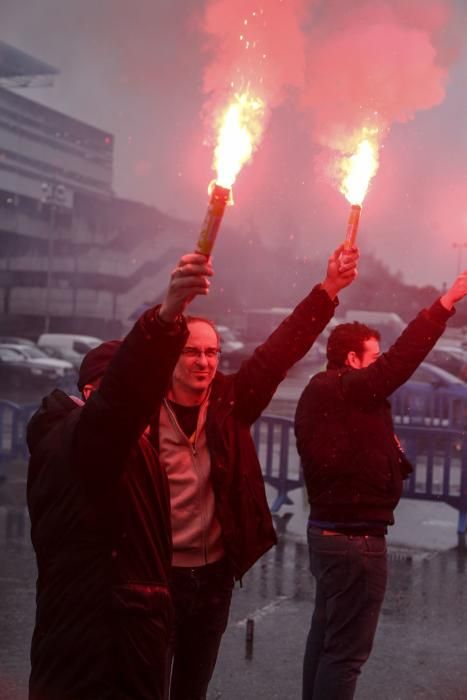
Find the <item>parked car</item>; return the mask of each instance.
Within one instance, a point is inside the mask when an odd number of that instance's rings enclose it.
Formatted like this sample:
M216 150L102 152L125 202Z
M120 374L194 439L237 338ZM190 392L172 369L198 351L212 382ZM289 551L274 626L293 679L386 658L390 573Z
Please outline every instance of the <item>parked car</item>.
M230 327L223 325L216 325L217 330L221 338L222 352L232 352L240 350L244 347L244 343L240 340L236 334Z
M223 370L230 370L237 369L243 360L245 345L237 336L235 332L230 327L223 325L215 325L221 338L221 345L220 368Z
M222 345L221 364L221 369L230 371L237 370L243 361L251 356L257 347L265 341L274 328L267 333L264 327L265 333L264 337L255 337L250 329L250 337L240 337L229 328L222 326L216 326L221 336ZM290 371L289 373L302 372L302 366L305 365L311 370L310 366L324 368L326 361L326 349L324 343L316 340L308 352ZM278 325L281 321L281 313L272 314L274 320ZM271 317L265 314L266 321L269 323Z
M0 344L7 344L24 345L28 345L35 346L36 344L35 342L29 339L24 338L15 336L0 336Z
M11 391L29 390L33 388L38 388L42 387L44 391L49 389L53 383L57 382L59 376L55 368L48 366L39 366L30 362L22 353L9 347L0 345L0 383L1 387L0 398L9 398Z
M431 385L435 388L442 388L465 387L464 383L461 378L446 370L430 362L424 361L419 366L405 385L409 384L412 382L421 382ZM466 396L467 394L467 386L466 388Z
M427 357L429 362L457 376L463 381L467 381L467 351L460 346L441 343L437 343Z
M381 337L381 346L383 350L388 349L402 333L406 326L406 324L399 315L393 312L366 310L357 309L355 310L348 310L345 314L343 321L346 323L356 321L364 324L378 331Z
M460 425L465 426L467 422L467 386L460 378L428 362L422 362L409 380L390 396L392 406L394 423L401 424L436 426Z
M52 358L42 351L36 346L8 344L3 344L1 347L9 349L13 352L18 354L20 358L39 368L54 370L57 377L74 376L75 372L72 363L64 360Z
M71 334L49 333L40 335L36 344L51 357L58 358L71 362L76 369L78 369L85 354L90 350L102 343L102 339L94 336Z

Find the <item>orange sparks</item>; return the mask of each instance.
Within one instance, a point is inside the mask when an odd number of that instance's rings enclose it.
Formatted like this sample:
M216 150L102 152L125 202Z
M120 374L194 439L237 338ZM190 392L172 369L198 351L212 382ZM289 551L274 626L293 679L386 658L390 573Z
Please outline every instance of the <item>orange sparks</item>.
M217 172L216 183L224 188L231 188L241 168L250 158L261 136L263 119L265 108L264 102L247 91L235 96L220 120L217 143L215 150L214 167Z
M377 148L368 137L360 141L354 154L349 157L343 159L341 163L341 168L343 175L340 190L351 204L356 204L361 205L366 194L372 177L374 176L378 167L378 153Z

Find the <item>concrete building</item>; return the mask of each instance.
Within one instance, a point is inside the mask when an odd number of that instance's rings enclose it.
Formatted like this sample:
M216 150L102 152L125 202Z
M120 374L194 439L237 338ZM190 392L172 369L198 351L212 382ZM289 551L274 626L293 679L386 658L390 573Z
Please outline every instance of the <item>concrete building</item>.
M49 84L58 70L0 41L0 333L14 333L34 337L45 331L86 333L106 337L118 335L129 325L128 318L142 302L154 300L161 296L166 286L169 270L183 246L182 240L193 234L187 226L171 219L154 208L114 197L112 186L114 141L111 134L42 105L12 90L38 84Z

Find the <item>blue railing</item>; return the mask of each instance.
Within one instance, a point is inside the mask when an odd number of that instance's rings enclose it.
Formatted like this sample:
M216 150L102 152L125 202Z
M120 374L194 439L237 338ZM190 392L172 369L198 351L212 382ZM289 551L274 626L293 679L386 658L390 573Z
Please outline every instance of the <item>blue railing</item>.
M460 546L465 546L465 537L467 529L467 401L465 388L461 386L448 389L429 390L425 389L414 391L407 387L403 387L396 392L392 399L392 408L395 430L401 441L409 460L414 466L414 471L405 484L404 497L421 500L445 502L459 511L457 532Z
M467 522L467 392L463 389L435 389L421 384L417 389L403 387L394 394L391 401L395 430L410 461L414 467L414 472L405 483L403 497L421 500L447 503L459 511L458 528L459 545L464 546ZM263 469L265 482L277 490L277 495L271 507L272 512L277 512L283 505L292 504L289 492L302 486L304 482L295 448L292 420L264 414L253 427L253 435Z
M37 404L18 405L12 402L4 400L0 400L0 464L19 459L28 459L28 452L26 442L26 426L31 416L37 408Z
M276 512L284 505L290 505L294 502L288 496L289 492L305 485L299 459L295 447L294 425L291 419L268 415L264 415L253 425L253 437L262 467L265 482L277 490L277 495L271 507L271 512Z
M467 405L466 392L455 389L444 389L434 390L422 385L416 390L406 387L401 388L392 396L392 409L395 428L409 459L414 466L414 472L405 483L404 497L429 501L445 502L459 511L458 528L459 544L465 543L467 524ZM271 507L272 512L277 512L282 506L293 504L288 493L303 486L304 482L299 460L295 447L292 419L268 415L264 415L253 426L253 437L263 469L265 482L274 488L277 493ZM21 406L8 401L0 401L0 474L8 477L8 462L27 459L25 433L27 422L38 405L32 404Z

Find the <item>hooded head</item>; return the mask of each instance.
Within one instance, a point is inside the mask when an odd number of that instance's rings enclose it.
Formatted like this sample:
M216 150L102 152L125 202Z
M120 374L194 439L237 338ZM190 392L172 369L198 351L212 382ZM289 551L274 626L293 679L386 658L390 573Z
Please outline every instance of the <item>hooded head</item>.
M117 340L112 340L103 343L89 351L84 357L79 370L78 385L79 390L83 393L83 388L88 384L92 384L103 376L110 361L118 349L121 345L121 341Z

